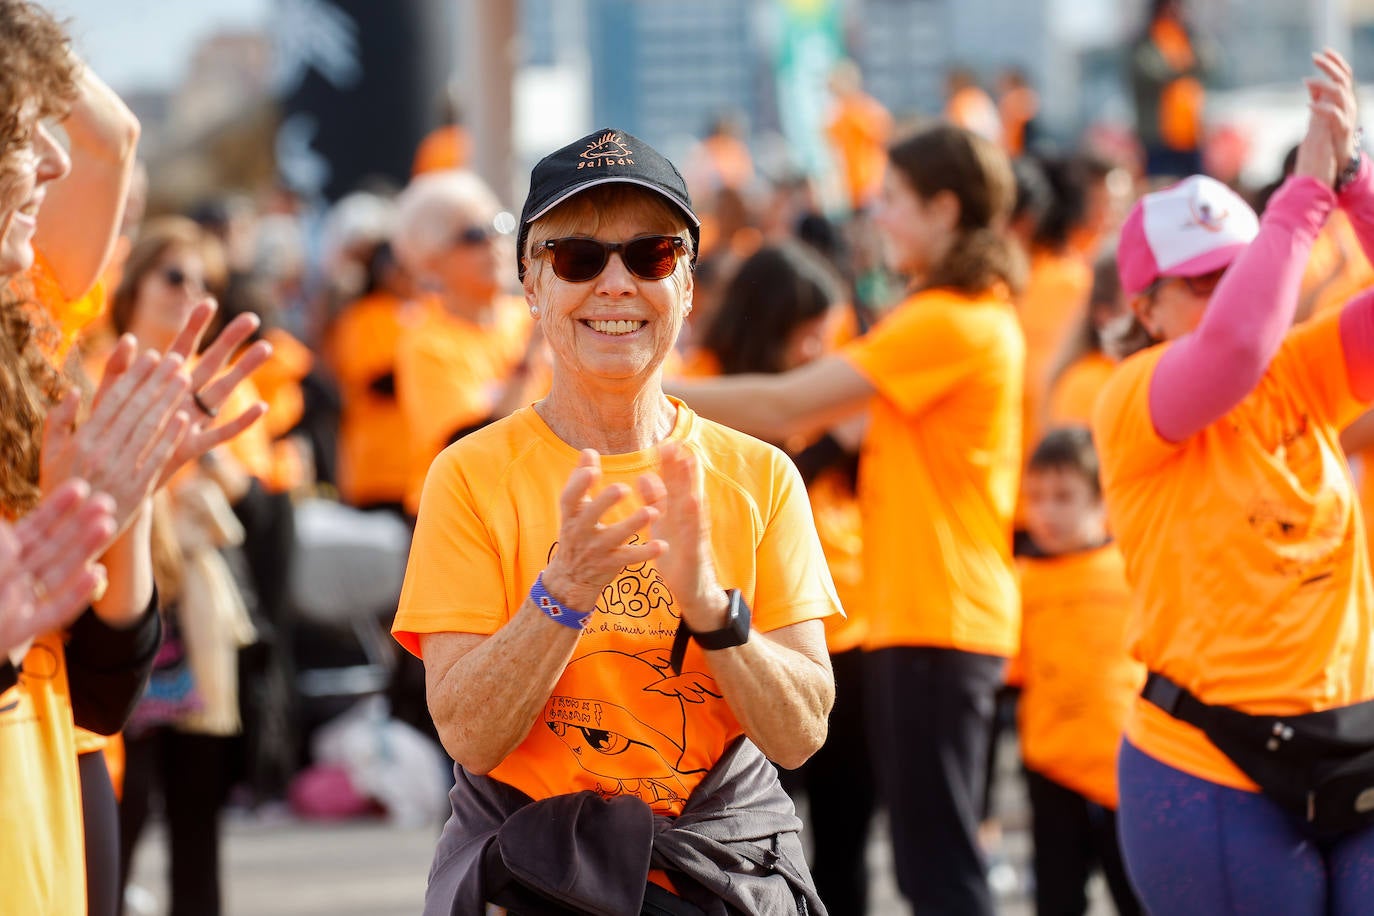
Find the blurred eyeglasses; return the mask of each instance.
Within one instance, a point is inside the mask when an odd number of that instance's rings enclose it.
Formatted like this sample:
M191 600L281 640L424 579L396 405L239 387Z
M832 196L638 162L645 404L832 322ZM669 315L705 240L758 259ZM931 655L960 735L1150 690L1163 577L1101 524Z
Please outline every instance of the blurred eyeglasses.
M502 211L493 218L490 223L469 225L458 231L453 238L453 245L460 247L477 247L487 244L494 239L510 235L515 226L515 219L510 213Z

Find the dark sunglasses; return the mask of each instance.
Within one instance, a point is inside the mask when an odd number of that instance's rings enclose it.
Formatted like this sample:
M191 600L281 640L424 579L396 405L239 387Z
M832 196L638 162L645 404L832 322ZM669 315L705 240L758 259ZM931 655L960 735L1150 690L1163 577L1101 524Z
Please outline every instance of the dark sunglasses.
M206 288L202 279L191 277L179 267L169 267L161 271L162 278L171 288L182 288L189 285L193 290L202 291Z
M544 241L539 250L550 252L553 271L558 278L567 282L578 283L592 280L602 272L612 252L618 252L627 270L639 279L657 281L670 276L675 268L678 256L685 251L685 242L680 236L649 235L621 243L607 243L587 237L569 237Z

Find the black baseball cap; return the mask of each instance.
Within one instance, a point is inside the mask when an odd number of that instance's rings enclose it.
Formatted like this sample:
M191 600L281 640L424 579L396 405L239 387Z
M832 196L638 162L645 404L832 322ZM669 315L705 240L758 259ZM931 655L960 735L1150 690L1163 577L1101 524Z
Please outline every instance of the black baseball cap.
M674 165L646 143L624 131L606 128L588 135L546 156L535 165L531 173L529 192L522 211L517 239L517 259L519 280L524 281L524 253L530 224L545 215L555 207L589 188L610 183L634 184L658 193L680 209L686 218L693 243L692 261L694 265L700 242L700 220L693 211L685 180Z

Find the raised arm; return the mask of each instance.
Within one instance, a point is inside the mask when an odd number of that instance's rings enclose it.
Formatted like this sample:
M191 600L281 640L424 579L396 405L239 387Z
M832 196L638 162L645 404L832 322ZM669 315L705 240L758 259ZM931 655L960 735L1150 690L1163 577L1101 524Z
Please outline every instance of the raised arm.
M35 236L35 244L49 262L64 296L71 301L85 294L97 280L109 258L118 235L135 162L140 129L139 121L117 96L90 68L81 65L77 98L68 116L61 122L70 140L71 172L64 180L50 183Z
M701 381L665 383L664 390L689 404L698 414L766 441L781 442L798 435L809 435L823 431L863 409L877 389L843 357L831 355L781 374L743 374Z
M1150 382L1150 413L1155 429L1163 439L1179 443L1222 417L1242 401L1262 378L1292 324L1297 306L1302 276L1313 241L1335 203L1336 150L1344 148L1348 131L1330 104L1314 100L1308 131L1299 149L1295 172L1273 197L1262 218L1258 235L1231 265L1213 295L1196 330L1179 338L1160 359Z

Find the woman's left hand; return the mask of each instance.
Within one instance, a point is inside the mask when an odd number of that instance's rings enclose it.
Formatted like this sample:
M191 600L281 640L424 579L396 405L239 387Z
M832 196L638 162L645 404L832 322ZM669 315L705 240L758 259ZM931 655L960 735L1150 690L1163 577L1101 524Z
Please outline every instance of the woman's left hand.
M692 450L671 439L660 446L661 476L645 475L639 478L640 494L646 505L658 509L658 518L653 525L653 536L667 545L666 551L654 562L672 594L681 619L695 632L708 632L724 627L728 601L716 577L710 542L710 526L699 460Z
M245 350L227 371L223 371L234 354L259 326L259 318L249 313L241 314L227 325L198 359L193 359L201 340L218 306L209 297L193 308L181 330L167 351L167 355L176 354L191 367L189 385L180 406L189 420L188 428L158 478L158 486L164 485L180 468L241 433L264 415L267 409L264 403L253 404L234 417L215 425L219 411L235 388L271 357L271 345L265 341L256 342ZM122 344L111 357L106 369L106 377L116 377L125 370L135 348Z

